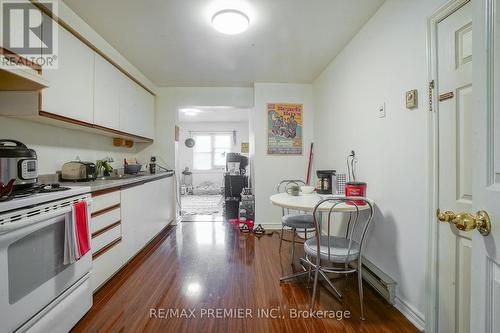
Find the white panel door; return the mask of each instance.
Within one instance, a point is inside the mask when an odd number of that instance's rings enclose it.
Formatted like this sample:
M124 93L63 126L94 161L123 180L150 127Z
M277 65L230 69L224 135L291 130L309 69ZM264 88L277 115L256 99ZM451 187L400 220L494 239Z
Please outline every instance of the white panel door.
M119 130L120 128L119 124L120 116L120 85L123 74L114 66L98 54L95 54L95 75L94 106L94 123L104 127Z
M439 95L448 94L449 98L440 101L438 110L439 136L439 207L458 213L471 211L473 198L472 183L472 149L473 97L472 74L472 5L468 3L439 23L437 29L438 79L437 84ZM458 230L453 224L441 223L438 229L438 261L439 305L438 324L440 333L468 333L470 324L470 273L471 267L472 233Z
M473 124L473 214L477 211L486 211L491 220L491 233L486 237L474 230L472 241L472 257L471 306L472 310L471 323L471 332L500 332L500 93L499 89L500 83L500 33L498 29L500 22L500 0L479 0L473 1L474 9L474 21L473 44L474 53L473 74L473 82L475 89L473 107L474 111Z
M58 59L58 69L45 69L43 75L50 83L50 87L42 90L42 111L48 112L89 123L93 124L94 68L94 52L65 29L59 26L58 35L58 46L59 50Z

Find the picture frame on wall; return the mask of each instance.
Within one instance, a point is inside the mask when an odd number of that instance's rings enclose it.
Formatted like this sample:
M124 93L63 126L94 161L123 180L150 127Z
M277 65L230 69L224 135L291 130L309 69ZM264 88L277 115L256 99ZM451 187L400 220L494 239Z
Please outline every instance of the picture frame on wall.
M268 103L267 108L268 118L267 116L268 128L268 146L267 153L270 155L302 155L303 151L303 104L273 103Z

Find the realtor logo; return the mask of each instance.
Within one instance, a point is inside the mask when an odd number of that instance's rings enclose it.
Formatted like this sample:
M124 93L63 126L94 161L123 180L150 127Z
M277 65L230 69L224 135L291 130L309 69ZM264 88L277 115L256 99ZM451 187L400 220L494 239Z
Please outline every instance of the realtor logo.
M49 16L43 13L41 9L36 6L28 0L0 0L1 20L1 46L5 49L18 55L44 68L55 68L57 65L57 23ZM36 3L46 8L51 13L56 15L57 3L54 1L40 1ZM3 60L1 65L7 65Z

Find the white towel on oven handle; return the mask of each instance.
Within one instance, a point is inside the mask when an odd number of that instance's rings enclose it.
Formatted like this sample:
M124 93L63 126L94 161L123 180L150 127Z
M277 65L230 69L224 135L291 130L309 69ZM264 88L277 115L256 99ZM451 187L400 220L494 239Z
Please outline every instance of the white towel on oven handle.
M80 259L77 241L76 231L75 214L73 206L70 212L66 213L65 220L65 226L64 263L66 265L75 263L76 261Z

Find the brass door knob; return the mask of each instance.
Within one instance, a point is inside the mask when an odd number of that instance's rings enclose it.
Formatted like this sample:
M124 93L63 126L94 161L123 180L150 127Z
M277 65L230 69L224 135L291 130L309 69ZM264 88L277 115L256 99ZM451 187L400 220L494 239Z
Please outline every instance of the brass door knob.
M470 231L476 229L484 236L486 236L490 233L491 229L491 222L489 216L486 211L478 211L475 216L469 213L462 213L456 214L452 211L448 211L442 212L438 209L436 214L439 221L442 222L447 222L455 225L456 228L462 231Z

